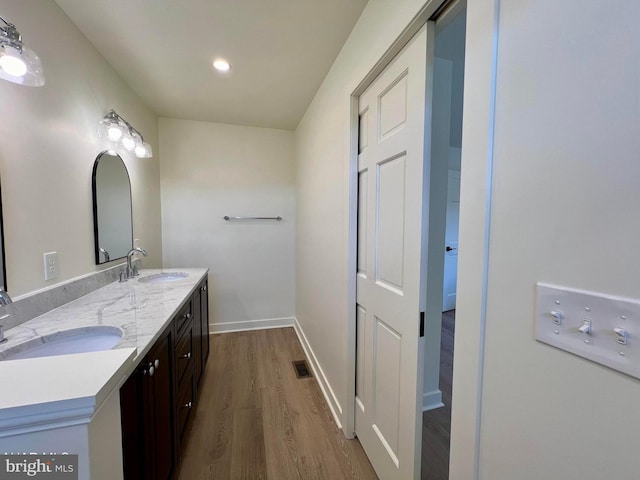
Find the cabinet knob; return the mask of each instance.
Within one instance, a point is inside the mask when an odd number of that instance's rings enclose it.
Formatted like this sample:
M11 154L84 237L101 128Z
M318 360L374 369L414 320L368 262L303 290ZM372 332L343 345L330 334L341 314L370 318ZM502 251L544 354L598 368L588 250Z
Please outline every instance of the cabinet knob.
M151 363L147 370L150 377L154 375L155 371L155 368Z
M187 320L191 318L191 313L186 313L183 318L187 319Z
M185 408L191 409L192 407L192 402L190 401L182 406Z
M185 359L190 359L191 357L191 352L188 353L180 356L180 358Z
M158 368L160 364L159 359L157 359L154 361L154 365L156 369Z
M205 285L201 287L201 291L206 292L207 290L207 286Z

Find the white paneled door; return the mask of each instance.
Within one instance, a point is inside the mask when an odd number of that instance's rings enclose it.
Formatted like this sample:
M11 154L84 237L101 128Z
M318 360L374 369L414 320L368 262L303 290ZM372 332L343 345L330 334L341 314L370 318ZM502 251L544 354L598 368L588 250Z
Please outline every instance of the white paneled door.
M445 243L444 253L445 257L444 264L443 303L442 311L448 311L456 308L457 276L458 254L459 212L460 200L460 171L448 170L448 177Z
M420 311L424 301L423 251L425 246L425 171L424 158L427 39L426 25L397 56L359 98L358 223L356 434L380 478L384 480L418 478L420 473L422 394L422 357L419 333Z

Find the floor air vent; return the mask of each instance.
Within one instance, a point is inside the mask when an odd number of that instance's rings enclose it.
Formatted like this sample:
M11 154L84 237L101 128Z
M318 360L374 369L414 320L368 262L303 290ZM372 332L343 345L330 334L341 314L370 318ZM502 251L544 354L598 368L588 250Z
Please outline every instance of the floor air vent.
M292 362L298 379L312 377L311 372L305 360L299 360Z

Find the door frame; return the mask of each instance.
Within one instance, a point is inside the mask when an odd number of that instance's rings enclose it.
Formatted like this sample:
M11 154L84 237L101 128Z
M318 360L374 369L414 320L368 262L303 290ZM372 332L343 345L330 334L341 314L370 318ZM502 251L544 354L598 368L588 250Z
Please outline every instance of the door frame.
M493 152L495 113L499 10L500 0L483 0L467 3L467 46L465 54L465 93L473 82L473 91L487 93L473 98L465 95L463 121L460 230L459 243L465 243L465 251L458 256L458 305L456 322L461 327L456 334L454 352L454 396L452 409L451 450L452 478L479 478L479 462L486 313L493 169ZM426 22L436 17L451 5L451 0L426 0L422 7L350 95L350 116L348 182L347 320L346 353L347 372L346 381L346 401L342 419L343 433L348 438L355 438L356 357L357 204L358 200L358 151L359 119L358 98ZM469 50L469 39L478 40L468 33L469 17L474 19L475 28L492 34ZM474 213L468 221L465 212Z

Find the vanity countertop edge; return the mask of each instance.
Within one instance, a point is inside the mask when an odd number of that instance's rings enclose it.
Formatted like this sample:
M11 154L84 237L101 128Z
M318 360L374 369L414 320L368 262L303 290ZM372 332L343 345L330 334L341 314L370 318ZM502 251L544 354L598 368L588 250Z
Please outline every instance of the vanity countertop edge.
M170 323L178 311L187 303L197 287L208 274L208 269L185 268L181 269L149 269L140 271L140 276L122 283L114 282L7 331L6 335L9 341L1 346L0 353L18 343L64 329L95 325L113 325L123 329L124 335L122 341L110 350L18 360L0 360L0 376L3 386L0 398L0 437L82 423L88 423L101 405L115 389L119 389ZM178 272L187 272L189 276L174 282L159 284L146 284L136 281L140 278L162 272Z

